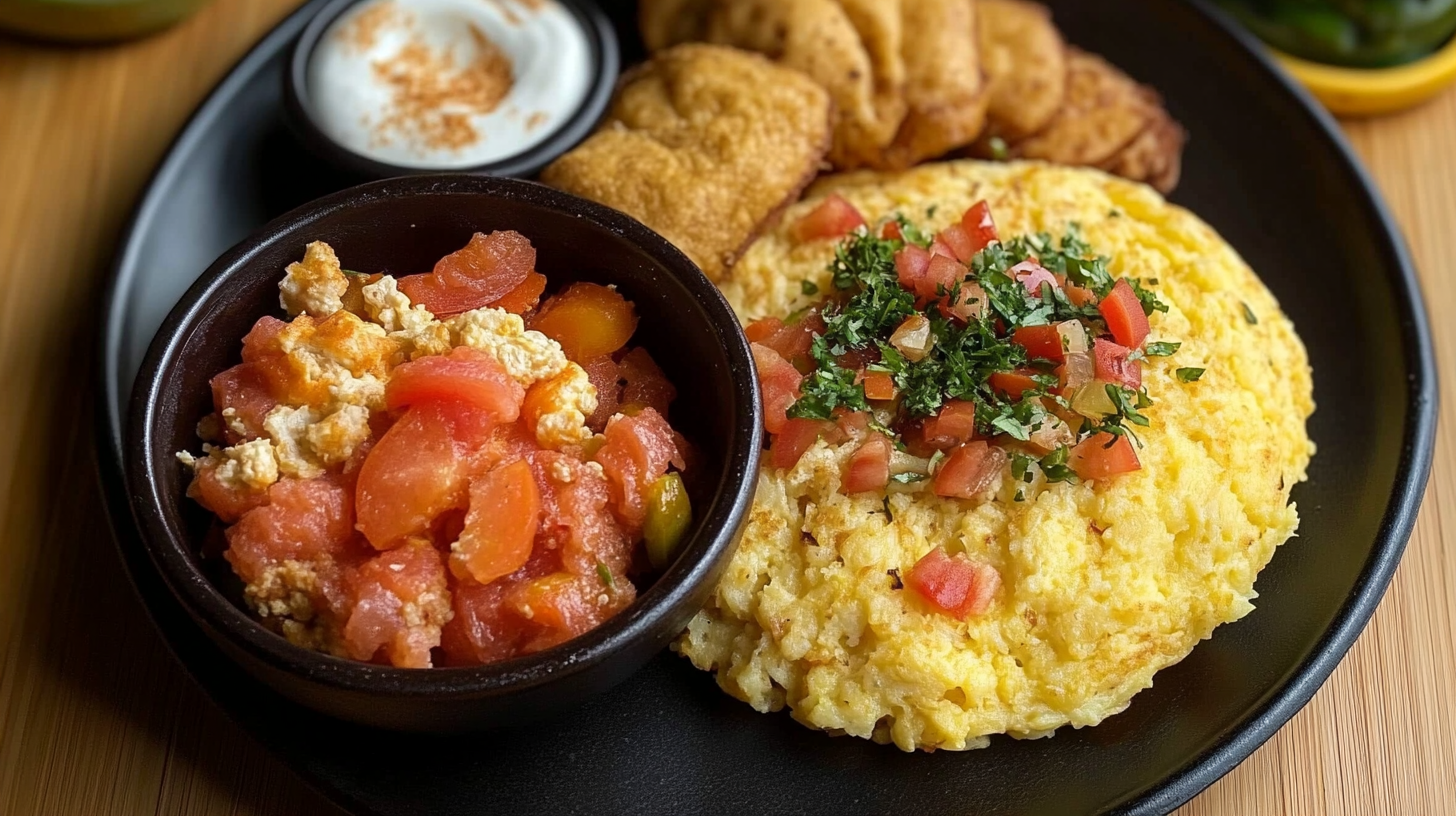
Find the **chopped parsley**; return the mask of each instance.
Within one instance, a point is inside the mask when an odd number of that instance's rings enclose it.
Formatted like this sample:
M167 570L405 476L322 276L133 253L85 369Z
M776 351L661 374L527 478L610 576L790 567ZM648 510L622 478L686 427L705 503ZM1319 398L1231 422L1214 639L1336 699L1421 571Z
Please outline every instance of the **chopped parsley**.
M1153 357L1158 356L1162 357L1171 356L1181 347L1181 343L1175 342L1151 342L1146 345L1144 353L1147 357Z
M1240 304L1242 308L1243 315L1247 323L1251 325L1257 325L1259 321L1257 317L1247 303L1241 301Z
M608 567L603 563L599 561L596 564L596 571L599 578L603 585L609 589L614 589L614 579Z
M801 282L801 291L802 295L811 296L819 293L819 288L816 284L806 279Z
M1177 368L1175 374L1178 380L1184 383L1189 383L1198 381L1205 372L1205 368L1187 367Z

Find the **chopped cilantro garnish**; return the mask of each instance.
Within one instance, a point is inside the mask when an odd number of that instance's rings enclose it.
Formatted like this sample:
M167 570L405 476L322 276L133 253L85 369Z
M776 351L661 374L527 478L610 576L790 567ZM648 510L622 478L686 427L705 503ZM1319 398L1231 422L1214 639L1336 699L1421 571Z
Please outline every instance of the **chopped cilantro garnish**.
M1241 301L1241 305L1244 317L1247 323L1251 325L1258 325L1258 318L1247 303Z
M603 563L598 561L596 565L596 571L600 581L609 589L614 588L614 582L613 577L608 567Z
M819 288L816 284L806 279L801 282L801 291L802 295L811 296L819 293Z
M1151 342L1146 345L1144 354L1149 357L1164 357L1173 355L1181 347L1181 343L1177 342Z
M1206 368L1184 367L1176 369L1175 374L1181 382L1188 383L1198 381L1205 372Z
M1001 137L992 137L988 142L991 158L998 161L1005 161L1009 156L1009 149L1007 143Z
M909 484L925 480L928 477L924 474L910 471L892 475L892 480L901 484Z

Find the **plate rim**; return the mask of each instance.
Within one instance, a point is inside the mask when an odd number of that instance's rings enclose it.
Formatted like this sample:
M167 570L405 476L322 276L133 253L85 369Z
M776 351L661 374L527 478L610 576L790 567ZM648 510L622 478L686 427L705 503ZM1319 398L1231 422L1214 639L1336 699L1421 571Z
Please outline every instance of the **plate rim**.
M1121 814L1165 814L1188 802L1250 756L1308 703L1353 646L1381 602L1413 532L1432 467L1440 395L1438 370L1421 282L1402 233L1382 195L1332 115L1282 69L1259 41L1206 0L1179 2L1288 95L1333 146L1369 223L1380 228L1378 248L1397 274L1384 276L1395 298L1408 380L1405 399L1409 412L1403 428L1397 480L1384 509L1372 551L1328 628L1300 662L1291 667L1240 719L1227 725L1222 735L1162 779L1109 804L1103 812ZM233 64L183 124L135 199L106 273L101 312L104 322L96 347L103 410L96 412L97 466L113 538L135 592L172 655L213 704L270 752L275 752L215 696L177 652L136 580L126 541L137 535L126 497L122 450L124 421L119 412L118 367L111 351L118 347L124 325L122 290L137 275L138 238L162 201L156 190L183 167L182 159L201 138L202 124L219 116L262 67L287 48L327 0L309 0L276 23ZM326 778L290 765L296 776L329 800L355 813L373 812L369 805Z

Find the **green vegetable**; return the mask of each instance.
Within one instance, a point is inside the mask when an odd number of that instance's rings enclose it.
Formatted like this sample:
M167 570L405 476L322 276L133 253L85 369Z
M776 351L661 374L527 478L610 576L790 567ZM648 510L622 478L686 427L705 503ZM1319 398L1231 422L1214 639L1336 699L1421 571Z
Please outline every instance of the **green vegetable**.
M1150 357L1159 356L1164 357L1173 355L1181 347L1181 343L1175 342L1151 342L1146 345L1145 350L1145 355Z
M600 581L609 589L614 588L614 582L613 577L608 567L603 563L599 561L596 564L596 571Z
M691 503L679 474L670 472L657 479L649 488L647 494L647 514L643 531L649 561L654 569L664 569L670 564L692 520Z
M1440 48L1456 31L1456 0L1220 0L1220 5L1261 38L1283 51L1317 62L1366 68L1385 67L1413 61Z
M803 295L810 296L817 294L819 291L819 286L806 279L801 282L801 292Z
M992 137L988 142L991 158L998 161L1003 161L1009 158L1009 149L1007 144L1001 137Z
M1207 369L1192 367L1178 368L1175 372L1176 377L1182 382L1187 383L1194 382L1200 379Z
M1241 305L1244 317L1247 323L1251 325L1258 325L1258 319L1248 304L1241 301Z

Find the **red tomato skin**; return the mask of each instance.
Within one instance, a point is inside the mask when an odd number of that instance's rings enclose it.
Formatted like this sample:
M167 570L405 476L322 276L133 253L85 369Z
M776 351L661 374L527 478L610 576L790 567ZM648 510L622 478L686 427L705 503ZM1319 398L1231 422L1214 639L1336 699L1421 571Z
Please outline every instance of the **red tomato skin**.
M932 487L936 495L948 498L973 499L995 484L1007 460L1005 453L999 448L988 445L985 441L978 440L961 445L951 453L936 474Z
M1040 297L1042 285L1048 284L1055 288L1059 286L1056 277L1048 270L1037 263L1030 261L1023 261L1010 268L1008 272L1024 286L1030 295Z
M919 560L909 571L905 578L906 585L938 611L960 620L988 611L1001 582L999 573L991 565L973 562L962 552L949 557L942 547L936 547Z
M978 252L993 242L998 240L998 234L987 202L983 200L975 204L964 213L960 224L971 240L974 252Z
M613 512L631 537L639 534L647 514L646 492L652 483L666 472L672 461L681 455L671 428L656 410L647 408L635 416L617 416L609 422L604 432L605 442L593 458L601 465L608 482Z
M787 411L799 397L803 377L793 366L774 350L760 344L751 344L762 392L765 415L765 429L772 434L781 433L788 420Z
M398 281L399 289L415 303L423 305L438 317L446 317L490 305L510 294L524 283L535 268L536 252L528 239L515 231L497 231L490 234L475 233L465 247L440 259L430 273L400 277Z
M1061 336L1054 325L1021 327L1012 334L1012 341L1026 349L1029 357L1033 359L1044 359L1057 363L1064 363L1066 355Z
M800 242L839 238L866 224L864 217L851 203L837 193L832 194L812 210L795 223L791 230L793 239Z
M873 434L851 455L841 487L841 492L847 494L883 490L888 484L890 476L889 470L892 447L890 440L882 434Z
M1073 283L1064 275L1054 275L1058 285L1062 288L1068 299L1073 305L1079 307L1087 304L1096 302L1096 295L1091 291Z
M764 344L785 326L784 322L778 317L770 316L753 321L744 327L744 334L751 343Z
M938 235L933 240L929 250L930 254L940 256L954 260L958 260L952 248Z
M1119 279L1108 294L1098 305L1099 310L1107 322L1109 329L1117 343L1130 349L1140 348L1150 331L1148 318L1131 286L1126 279Z
M894 399L896 391L892 375L884 372L873 371L865 373L863 382L866 398L870 400L889 400Z
M619 364L622 384L620 404L642 406L652 408L665 417L677 396L677 391L675 387L645 348L637 347L623 355Z
M975 402L962 400L951 400L944 405L936 416L928 419L923 424L923 440L928 446L938 449L948 449L971 441L975 436Z
M518 418L525 391L492 355L474 348L463 346L451 350L449 355L424 357L399 365L392 373L385 391L386 405L391 410L397 410L417 403L433 401L456 401L468 403L489 414L496 423L511 423Z
M522 460L498 468L472 482L470 489L470 507L466 517L464 530L458 538L457 550L450 557L450 568L461 578L468 576L483 585L516 571L528 561L540 519L541 496L529 463Z
M940 232L938 237L952 250L958 260L968 264L978 251L974 240L961 224L957 223L950 226Z
M948 257L938 255L932 257L924 274L921 278L915 291L918 296L928 300L938 298L942 289L949 291L967 276L967 270L960 262Z
M989 383L993 389L1005 394L1011 401L1019 400L1026 391L1036 389L1040 387L1032 377L1036 372L1030 369L1024 369L1012 372L998 372L990 376Z
M523 282L490 305L518 315L523 315L535 309L539 304L547 283L546 276L532 270L526 277Z
M880 238L888 240L896 240L905 241L903 231L899 222L892 220L883 225L880 232Z
M1142 381L1141 364L1136 360L1129 360L1131 350L1116 343L1098 337L1094 342L1095 379L1104 382L1112 383L1136 390L1141 387Z
M786 469L794 467L805 453L823 436L839 436L838 429L834 422L799 418L788 420L780 433L773 435L770 447L772 467Z
M927 250L914 244L904 247L895 254L895 262L898 280L902 287L911 291L919 291L922 280L925 276L933 255Z
M1098 433L1084 440L1072 449L1068 461L1070 467L1083 480L1092 481L1139 470L1141 465L1131 441L1127 435L1116 436L1106 433Z
M220 417L226 409L232 409L233 415L244 430L241 434L234 430L230 424L224 423L224 436L229 445L234 445L246 441L262 438L265 433L263 423L267 416L278 403L272 392L270 380L262 364L255 361L242 363L218 374L210 382L215 408Z
M608 354L584 362L580 364L597 392L597 408L587 420L586 425L597 433L601 432L609 418L617 412L622 392L620 367Z

